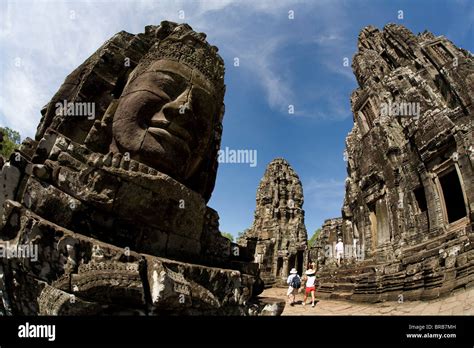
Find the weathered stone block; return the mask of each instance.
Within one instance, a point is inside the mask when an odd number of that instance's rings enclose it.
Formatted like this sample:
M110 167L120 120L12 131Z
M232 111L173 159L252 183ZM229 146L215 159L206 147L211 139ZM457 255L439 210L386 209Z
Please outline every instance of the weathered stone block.
M119 262L107 260L101 261L93 261L79 265L77 274L72 274L71 279L71 292L81 298L91 301L97 301L103 303L119 303L125 306L137 307L145 305L145 295L141 277L139 272L140 266L138 262Z
M433 257L424 261L423 262L423 270L428 271L437 269L439 266L439 258L435 257Z
M458 267L462 267L466 265L467 263L467 255L463 254L456 258L456 266Z
M6 200L14 200L21 176L21 171L16 167L7 162L0 170L0 217L3 212L3 206Z
M420 263L415 263L417 264L408 265L406 269L406 274L408 275L412 275L421 271L422 269L422 264Z
M52 221L62 226L68 226L73 222L74 216L80 212L83 208L82 202L56 188L52 185L43 183L32 177L30 177L27 182L21 202L27 208L31 210L45 219Z
M453 268L455 266L456 262L456 256L454 255L450 256L448 256L445 260L445 265L446 269Z
M185 237L175 234L169 234L168 241L166 247L166 256L174 258L178 257L187 260L192 260L198 258L201 253L201 248L200 241L198 240Z
M396 264L385 266L384 270L384 274L386 274L388 275L396 273L400 271L401 267L402 266L398 263Z

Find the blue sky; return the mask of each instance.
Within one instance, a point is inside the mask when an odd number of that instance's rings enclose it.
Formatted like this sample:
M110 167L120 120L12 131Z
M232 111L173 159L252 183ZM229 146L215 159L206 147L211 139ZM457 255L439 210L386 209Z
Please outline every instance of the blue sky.
M33 136L40 117L40 110L51 98L67 75L116 32L123 30L133 33L142 32L145 25L158 24L163 20L189 23L196 31L206 32L210 43L218 46L226 64L226 80L227 88L222 147L257 150L258 160L256 168L245 164L220 164L216 186L209 205L220 212L221 230L235 235L252 224L256 190L267 164L275 157L285 157L301 177L305 197L306 225L310 236L327 218L339 216L344 194L345 164L343 157L345 136L352 127L349 97L356 84L351 68L343 65L344 58L351 60L356 50L358 33L364 26L373 25L379 28L390 22L404 25L417 34L426 29L437 35L444 35L458 46L474 51L474 1L413 0L399 1L388 0L372 1L241 1L219 0L197 1L105 1L1 1L0 5L0 125L20 130L22 137ZM288 114L288 105L294 105L294 114ZM233 65L236 56L239 60L238 68ZM289 19L289 11L293 11L295 19ZM399 19L399 11L403 11L403 19Z

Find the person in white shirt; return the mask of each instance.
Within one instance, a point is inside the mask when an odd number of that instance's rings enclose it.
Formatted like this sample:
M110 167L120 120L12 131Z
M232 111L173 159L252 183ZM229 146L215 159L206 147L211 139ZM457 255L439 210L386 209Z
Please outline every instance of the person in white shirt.
M292 306L293 306L295 302L295 297L301 284L301 280L295 268L292 268L289 275L287 281L287 285L288 283L289 287L287 291L287 295L289 299L291 307Z
M316 287L315 282L316 278L314 269L308 269L305 273L305 278L304 276L305 284L305 294L303 302L303 305L306 305L306 301L309 294L311 294L312 300L312 307L316 306L315 305L315 291Z
M341 238L340 239L339 237L338 242L335 246L335 252L337 264L339 267L341 263L341 258L343 258L344 250L344 245Z

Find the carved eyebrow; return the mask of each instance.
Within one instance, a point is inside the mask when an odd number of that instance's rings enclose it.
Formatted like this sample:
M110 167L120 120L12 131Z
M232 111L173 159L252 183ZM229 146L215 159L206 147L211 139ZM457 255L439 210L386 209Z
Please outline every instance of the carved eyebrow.
M170 83L173 83L181 87L185 84L191 82L184 77L182 75L167 71L153 71L150 73L155 73L155 74L154 78L159 81L165 83L165 89L167 86L168 88Z
M183 82L187 81L183 77L178 74L171 73L166 71L153 71L149 71L144 73L140 76L135 79L134 82L138 88L137 84L140 84L136 82L146 78L145 75L151 76L152 81L156 82L160 82L161 86L159 86L159 93L154 90L146 88L141 88L136 90L131 86L131 91L127 92L126 94L122 94L122 96L126 96L136 92L148 92L160 98L165 98L171 100L179 94L182 88L178 88L179 91L177 93L174 89L170 90L168 89L176 84L183 88ZM152 83L151 89L158 84Z
M154 72L159 75L158 79L163 79L167 81L168 82L174 82L175 80L175 78L171 75L165 72L157 71Z
M160 71L150 71L146 72L134 79L130 85L130 86L133 90L132 84L138 84L139 82L137 81L141 81L145 79L145 77L143 76L150 75L153 80L162 82L166 85L170 83L176 82L174 78L170 75Z
M153 75L153 73L159 75L157 78L166 80L168 82L174 82L181 83L184 81L188 81L188 79L187 79L183 76L182 75L167 71L160 71L156 70L154 71L150 71L146 73L149 74Z
M140 89L138 90L134 90L123 95L123 96L127 96L138 92L146 92L150 93L159 98L164 99L162 98L167 98L168 100L172 100L171 99L167 93L161 90L161 91L163 94L164 95L160 95L157 93L148 89Z
M172 79L184 80L189 81L191 80L191 76L187 77L175 72L166 70L155 70L153 71L149 71L152 72L157 73L163 75Z

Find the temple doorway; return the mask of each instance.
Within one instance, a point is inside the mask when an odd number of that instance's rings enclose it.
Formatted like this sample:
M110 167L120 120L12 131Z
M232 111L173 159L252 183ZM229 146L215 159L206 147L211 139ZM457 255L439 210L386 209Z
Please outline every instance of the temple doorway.
M296 268L298 272L299 275L302 275L303 271L304 256L304 252L303 250L299 250L298 252L297 250L297 255Z
M377 222L375 205L374 203L369 205L368 204L369 212L370 229L371 235L372 244L372 248L374 251L377 245Z
M297 268L295 267L296 265L296 256L295 254L291 254L289 257L288 262L288 270L291 270L293 268Z
M466 216L466 209L464 199L463 192L456 169L452 168L454 169L445 174L439 177L439 181L443 192L444 201L447 213L448 223L454 222Z
M427 202L424 188L422 185L414 190L414 194L417 204L418 208L420 212L423 212L427 211Z
M282 276L283 260L283 258L282 257L278 257L277 262L277 271L276 275L278 276Z

